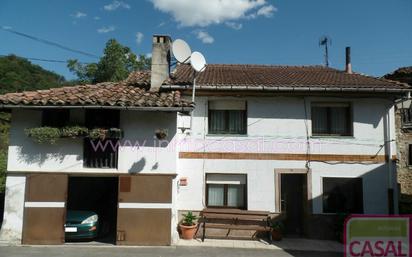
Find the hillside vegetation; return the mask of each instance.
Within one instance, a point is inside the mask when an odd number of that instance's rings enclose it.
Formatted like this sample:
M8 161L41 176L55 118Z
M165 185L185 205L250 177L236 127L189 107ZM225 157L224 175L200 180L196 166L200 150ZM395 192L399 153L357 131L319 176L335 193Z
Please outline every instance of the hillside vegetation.
M12 92L18 92L32 90L47 89L53 87L58 87L65 83L64 77L50 71L44 69L38 65L35 65L26 59L12 55L4 57L0 57L0 94ZM7 160L8 137L10 122L10 114L8 113L0 112L0 193L4 192Z
M412 85L412 66L408 67L403 67L396 70L392 73L385 75L384 78L409 84L410 85Z

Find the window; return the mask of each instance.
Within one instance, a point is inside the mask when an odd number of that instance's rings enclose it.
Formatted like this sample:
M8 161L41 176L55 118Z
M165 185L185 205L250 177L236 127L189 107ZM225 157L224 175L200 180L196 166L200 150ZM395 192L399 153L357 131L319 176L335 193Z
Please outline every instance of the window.
M70 118L70 110L68 109L47 109L42 112L42 126L49 127L63 127L67 125L68 125Z
M92 109L88 109L90 110L86 110L85 121L86 119L86 127L91 128L119 128L120 118L120 113L118 110Z
M118 162L118 157L119 139L108 139L100 140L102 139L92 140L86 137L84 140L84 167L89 168L105 168L116 169ZM86 110L86 125L89 129L98 128L119 128L120 118L120 112L117 110L92 109L94 110Z
M412 124L412 107L407 109L402 109L400 110L402 118L402 126L405 127L410 128Z
M323 213L350 213L363 214L363 193L362 178L323 178Z
M322 103L314 103L311 108L312 124L312 135L329 135L344 136L348 136L352 135L352 124L351 109L349 103L336 103L332 104Z
M209 134L247 134L247 119L246 102L242 101L209 101Z
M233 208L246 209L246 175L234 175L212 174L207 175L206 193L207 207L220 207Z

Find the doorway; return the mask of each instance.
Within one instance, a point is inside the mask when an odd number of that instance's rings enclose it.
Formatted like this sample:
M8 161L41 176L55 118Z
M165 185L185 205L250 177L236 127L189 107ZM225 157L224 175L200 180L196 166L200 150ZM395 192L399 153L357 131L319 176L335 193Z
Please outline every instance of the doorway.
M118 177L69 177L68 186L67 209L65 228L65 236L66 242L94 242L116 244L117 203L118 203Z
M291 237L300 237L304 235L305 229L305 219L307 211L307 174L281 173L280 176L280 210L283 215L284 219L284 232L286 236Z

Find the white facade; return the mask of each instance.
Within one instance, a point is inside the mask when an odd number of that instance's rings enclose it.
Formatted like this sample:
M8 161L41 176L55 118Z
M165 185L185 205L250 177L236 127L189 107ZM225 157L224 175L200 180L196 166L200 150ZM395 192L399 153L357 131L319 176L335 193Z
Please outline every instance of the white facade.
M61 139L54 145L38 144L24 134L24 129L41 126L41 110L13 109L8 160L8 173L6 191L5 219L0 239L9 241L21 239L25 184L25 178L18 173L42 172L101 175L137 173L153 173L178 174L173 183L172 220L172 242L179 238L176 229L178 219L177 211L195 210L199 211L206 207L206 183L205 179L207 174L246 174L247 194L247 209L278 213L276 171L280 170L309 169L308 183L311 188L312 212L316 214L322 214L322 177L361 177L363 184L363 206L365 214L388 214L388 188L394 189L396 194L396 171L391 162L366 163L336 162L320 162L300 160L212 159L179 158L179 152L200 153L253 153L304 154L390 156L395 154L395 146L394 111L392 102L382 98L282 97L248 97L244 98L222 97L202 97L196 98L196 108L193 115L192 130L182 129L190 126L190 117L178 115L174 112L154 112L120 111L120 127L125 132L119 148L118 170L92 169L83 167L83 141L79 139ZM311 105L315 102L345 102L351 105L353 125L353 137L312 137L311 127ZM235 99L245 101L247 105L247 134L238 136L210 135L208 131L208 104L209 100L227 101ZM72 109L70 117L73 122L82 123L86 112L82 109ZM166 130L168 135L164 141L160 141L155 138L155 132L159 129ZM187 185L178 185L179 178L186 178Z
M55 145L45 144L38 144L25 135L24 129L41 126L42 110L14 109L12 113L12 122L10 132L10 139L8 159L8 169L9 175L7 176L4 220L0 236L0 241L15 242L20 243L22 236L23 215L25 198L25 174L38 172L63 173L73 175L87 174L91 176L130 174L176 174L177 152L175 143L177 135L176 112L158 112L120 111L120 128L124 131L124 136L120 143L119 148L118 169L91 169L83 166L83 139L60 139ZM176 229L178 220L176 204L177 183L174 179L172 190L172 220L171 224L172 242L179 238ZM85 111L81 109L71 109L70 114L71 123L80 124L84 122ZM155 137L155 132L158 128L167 131L167 137L160 141Z
M262 153L307 154L307 136L309 136L310 154L347 155L377 155L381 156L396 154L392 149L392 154L385 152L385 143L395 139L394 128L394 111L390 100L381 99L316 97L249 97L245 98L221 97L197 97L193 121L193 130L191 134L185 134L180 136L188 142L185 149L179 148L184 152L191 152ZM287 169L307 169L306 161L296 160L273 160L187 159L181 158L178 163L178 176L187 178L188 185L179 188L178 201L179 210L200 210L206 207L205 201L205 184L204 179L207 174L247 174L247 206L249 210L257 210L279 212L276 207L276 190L275 171ZM322 214L322 177L363 177L363 201L364 213L372 214L383 214L388 213L387 192L389 188L396 189L394 177L396 171L387 163L321 162L309 162L311 178L310 182L313 204L312 209L314 214ZM312 137L311 127L311 104L315 102L323 102L332 103L341 102L350 103L352 111L353 127L353 136L347 137ZM220 101L243 100L247 102L247 135L232 136L228 135L208 135L208 101L217 99ZM188 124L187 117L180 117L178 124ZM390 148L395 149L394 142L390 142ZM389 116L389 126L384 125ZM385 137L385 133L389 133L389 138Z

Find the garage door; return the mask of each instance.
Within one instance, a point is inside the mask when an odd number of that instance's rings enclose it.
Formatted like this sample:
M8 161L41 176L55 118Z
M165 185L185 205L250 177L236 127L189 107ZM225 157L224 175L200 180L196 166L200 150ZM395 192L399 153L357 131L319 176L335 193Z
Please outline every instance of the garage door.
M121 176L119 179L119 198L117 224L117 244L122 245L171 245L171 239L172 183L174 175L136 175L134 176Z
M65 204L66 200L68 176L66 175L42 174L32 174L27 176L24 215L23 231L22 244L60 244L64 243Z

